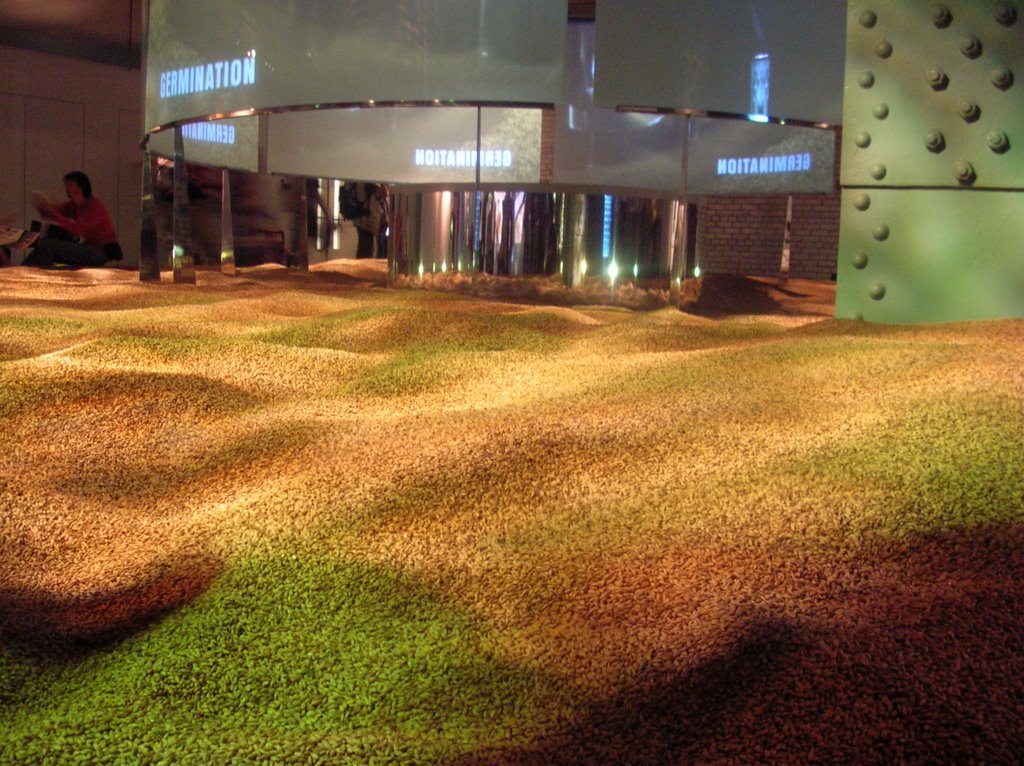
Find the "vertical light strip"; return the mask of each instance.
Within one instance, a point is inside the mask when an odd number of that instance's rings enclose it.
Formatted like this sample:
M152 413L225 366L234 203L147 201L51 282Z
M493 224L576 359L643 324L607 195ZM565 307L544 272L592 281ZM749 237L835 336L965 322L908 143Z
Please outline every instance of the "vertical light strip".
M612 255L612 231L613 209L614 197L611 195L604 195L603 202L603 218L602 241L602 259L606 260Z

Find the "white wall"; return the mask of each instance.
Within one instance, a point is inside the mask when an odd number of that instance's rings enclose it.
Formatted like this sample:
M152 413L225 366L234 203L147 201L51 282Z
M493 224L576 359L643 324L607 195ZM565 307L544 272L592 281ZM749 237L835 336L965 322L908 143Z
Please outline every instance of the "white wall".
M0 45L0 216L15 214L15 226L25 226L38 216L32 208L29 192L37 189L57 199L64 199L62 177L70 170L82 170L90 176L94 194L106 204L117 226L119 239L126 255L123 267L138 268L140 236L142 155L139 145L141 139L142 73L138 70L120 68Z

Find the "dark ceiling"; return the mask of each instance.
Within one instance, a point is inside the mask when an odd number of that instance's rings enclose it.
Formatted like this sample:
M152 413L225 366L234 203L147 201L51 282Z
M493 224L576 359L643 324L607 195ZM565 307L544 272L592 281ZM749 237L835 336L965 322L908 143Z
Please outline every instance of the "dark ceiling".
M595 10L596 0L569 0L568 6L569 10L568 19L585 20L593 20L595 17Z
M36 50L130 68L139 68L141 59L143 0L0 0L0 44Z

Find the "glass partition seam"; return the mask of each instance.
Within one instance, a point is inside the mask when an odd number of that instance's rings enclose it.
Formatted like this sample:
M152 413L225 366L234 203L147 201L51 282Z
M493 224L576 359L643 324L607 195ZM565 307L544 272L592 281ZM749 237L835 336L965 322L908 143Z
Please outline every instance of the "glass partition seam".
M540 111L555 108L555 104L544 102L519 102L496 100L457 101L453 100L443 101L428 100L423 101L359 102L341 102L326 104L308 104L259 108L249 108L231 111L202 113L158 124L148 128L148 133L155 133L188 124L232 118L255 116L264 116L302 112L316 112L418 108L439 108L531 109Z

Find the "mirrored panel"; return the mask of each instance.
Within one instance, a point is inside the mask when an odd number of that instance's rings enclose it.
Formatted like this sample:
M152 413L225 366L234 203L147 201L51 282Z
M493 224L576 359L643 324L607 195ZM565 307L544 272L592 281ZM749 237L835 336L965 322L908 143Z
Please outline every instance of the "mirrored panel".
M751 195L817 193L832 193L835 181L835 134L833 130L786 125L762 124L748 120L692 118L687 173L687 193L691 195Z
M569 24L566 49L565 103L556 107L556 127L553 181L581 189L624 190L636 189L678 195L681 187L683 149L685 137L685 117L673 114L628 113L594 106L594 51L595 31L593 23L578 22Z
M473 184L476 180L477 148L477 108L440 106L306 111L269 115L267 159L269 172L285 174L382 181L406 184ZM480 110L480 182L488 184L536 184L540 178L541 109L485 108Z
M259 144L259 116L228 118L220 120L195 122L181 126L186 160L191 163L256 172L258 168ZM174 157L174 131L169 129L151 134L149 147L152 152L167 157Z

